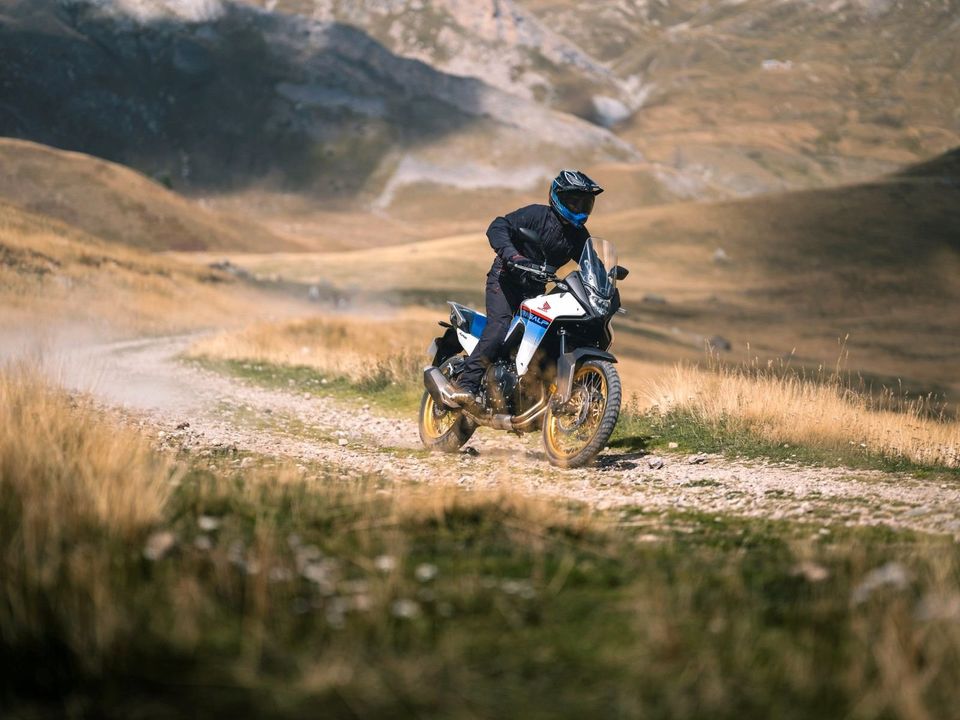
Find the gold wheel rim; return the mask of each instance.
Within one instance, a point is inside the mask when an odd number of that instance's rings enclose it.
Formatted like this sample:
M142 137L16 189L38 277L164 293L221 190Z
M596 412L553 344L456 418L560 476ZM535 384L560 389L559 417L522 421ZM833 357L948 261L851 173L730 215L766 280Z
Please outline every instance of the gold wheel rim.
M423 424L426 435L432 439L439 439L448 433L453 427L457 419L457 412L445 408L441 408L436 405L431 395L427 394L423 412Z
M573 415L550 412L546 425L545 439L551 452L556 456L566 459L572 458L584 450L595 437L601 425L608 398L607 380L600 368L586 366L579 369L574 377L572 401L579 399L580 406L578 414ZM588 403L590 407L584 408L582 403Z

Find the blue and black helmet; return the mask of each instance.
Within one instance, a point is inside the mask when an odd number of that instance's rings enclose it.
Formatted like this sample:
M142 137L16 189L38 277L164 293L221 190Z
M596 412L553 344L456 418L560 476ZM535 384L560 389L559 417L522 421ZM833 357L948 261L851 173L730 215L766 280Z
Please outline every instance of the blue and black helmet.
M553 181L549 196L550 204L563 220L577 227L582 227L592 211L596 196L604 191L601 187L582 172L573 170L563 170Z

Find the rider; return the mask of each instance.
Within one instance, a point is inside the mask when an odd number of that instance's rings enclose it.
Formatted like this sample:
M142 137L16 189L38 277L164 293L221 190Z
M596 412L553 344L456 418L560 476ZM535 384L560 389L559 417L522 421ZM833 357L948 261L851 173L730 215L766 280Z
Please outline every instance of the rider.
M529 205L494 220L487 230L487 236L496 256L486 281L486 325L475 348L466 360L451 399L464 405L477 407L480 384L486 369L499 352L513 317L524 299L542 294L545 289L545 283L531 279L531 274L518 268L539 269L541 264L557 268L580 256L589 233L584 225L593 208L596 195L604 192L600 186L580 171L563 170L553 181L549 193L549 205ZM539 237L538 243L520 234L521 229L533 230Z

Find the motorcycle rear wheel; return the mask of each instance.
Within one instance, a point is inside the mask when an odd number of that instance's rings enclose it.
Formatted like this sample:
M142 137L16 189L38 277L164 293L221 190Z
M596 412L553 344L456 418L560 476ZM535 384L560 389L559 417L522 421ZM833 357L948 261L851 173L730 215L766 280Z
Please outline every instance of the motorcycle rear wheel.
M565 468L576 468L587 464L603 449L612 434L619 416L622 396L622 387L618 372L611 362L600 360L587 360L575 372L571 399L562 410L555 410L551 404L544 418L542 431L545 451L551 464Z
M430 450L451 453L457 452L470 438L474 433L477 427L475 423L468 418L459 410L454 410L436 404L430 393L425 391L421 401L418 422L419 434L424 446Z

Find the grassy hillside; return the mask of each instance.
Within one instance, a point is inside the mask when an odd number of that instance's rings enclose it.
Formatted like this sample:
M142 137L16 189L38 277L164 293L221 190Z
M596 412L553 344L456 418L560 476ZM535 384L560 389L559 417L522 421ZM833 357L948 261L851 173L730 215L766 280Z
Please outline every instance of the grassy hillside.
M680 358L702 359L705 340L720 335L733 345L728 358L784 361L814 369L823 364L832 367L848 353L847 367L880 384L895 386L900 378L910 391L936 391L960 398L953 367L960 345L960 289L954 281L960 271L960 219L956 213L955 154L901 175L887 177L870 184L712 204L681 204L605 215L600 204L591 231L615 241L632 274L621 287L629 316L616 319L618 351L627 356L668 363ZM378 299L438 306L449 297L480 304L483 277L493 256L483 237L479 233L368 251L299 256L250 256L237 260L261 272L278 272L290 277L338 285L358 302Z
M954 0L918 3L846 0L831 3L755 0L705 3L694 0L630 3L605 0L588 6L566 0L516 0L547 25L611 65L621 77L637 77L648 91L644 105L615 127L618 134L636 144L649 159L705 176L735 192L746 193L854 182L960 145L957 74L960 70L960 5Z
M69 152L21 140L0 138L0 200L32 213L58 219L99 238L147 250L217 250L256 251L291 250L299 247L296 243L279 237L253 222L231 220L184 198L129 168L80 153Z
M171 332L236 322L238 318L252 317L281 306L281 302L253 294L237 286L229 276L103 240L60 221L0 202L0 323L0 330L17 334L40 331L45 327L91 329L102 335Z

